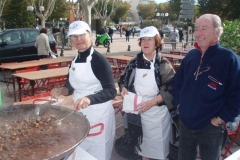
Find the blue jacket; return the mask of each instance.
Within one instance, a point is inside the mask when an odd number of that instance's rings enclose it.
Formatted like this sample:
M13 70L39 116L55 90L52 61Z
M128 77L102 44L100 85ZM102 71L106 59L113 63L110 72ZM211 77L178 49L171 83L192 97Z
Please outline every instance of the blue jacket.
M173 98L172 103L176 108L180 103L179 109L179 113L180 119L189 129L196 130L200 129L206 126L211 123L211 119L218 116L226 122L233 121L235 117L237 117L240 112L240 60L238 56L232 51L222 47L218 42L217 44L208 48L204 55L202 59L202 63L196 80L196 71L199 65L202 54L199 49L194 49L190 51L182 61L180 66L172 80L172 90Z

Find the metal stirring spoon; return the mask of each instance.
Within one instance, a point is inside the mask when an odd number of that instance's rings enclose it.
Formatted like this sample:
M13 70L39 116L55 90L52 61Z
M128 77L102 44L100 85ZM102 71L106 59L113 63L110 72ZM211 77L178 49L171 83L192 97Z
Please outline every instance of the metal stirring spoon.
M67 117L75 112L75 110L74 110L67 115L61 119L57 120L56 121L57 124L60 125L61 125L62 120L63 120Z

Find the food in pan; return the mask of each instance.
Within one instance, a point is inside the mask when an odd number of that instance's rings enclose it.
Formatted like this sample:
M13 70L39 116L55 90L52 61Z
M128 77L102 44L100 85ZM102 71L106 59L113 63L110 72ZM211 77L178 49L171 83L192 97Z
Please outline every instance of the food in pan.
M72 116L63 121L60 126L56 124L56 120L61 118L70 112L61 112L54 109L47 110L42 112L40 110L40 114L35 114L35 112L27 112L24 110L19 109L18 112L0 112L0 160L36 160L47 159L55 156L62 153L71 148L78 143L83 139L85 135L80 136L80 132L85 129L83 125L76 123L77 117Z

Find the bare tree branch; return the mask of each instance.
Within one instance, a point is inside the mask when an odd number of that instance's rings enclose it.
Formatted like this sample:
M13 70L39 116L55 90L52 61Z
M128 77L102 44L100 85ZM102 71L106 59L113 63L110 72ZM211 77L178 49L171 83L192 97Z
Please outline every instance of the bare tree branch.
M0 0L0 16L1 16L6 2L8 0Z
M118 5L121 0L110 0L112 1L106 0L98 0L98 3L96 4L98 5L93 6L93 8L96 13L98 17L104 21L104 25L105 25L107 20L109 20L115 9ZM108 4L109 6L111 2L111 8L110 12L106 9L108 9ZM96 6L99 5L101 6Z
M47 6L45 6L44 5L43 1L45 0L39 0L38 2L38 6L36 6L36 0L26 0L26 2L27 2L29 6L33 6L35 10L35 14L41 19L41 25L44 29L45 25L45 22L50 15L51 15L55 5L56 0L46 0L47 2ZM44 7L44 11L40 11L40 6L44 6Z

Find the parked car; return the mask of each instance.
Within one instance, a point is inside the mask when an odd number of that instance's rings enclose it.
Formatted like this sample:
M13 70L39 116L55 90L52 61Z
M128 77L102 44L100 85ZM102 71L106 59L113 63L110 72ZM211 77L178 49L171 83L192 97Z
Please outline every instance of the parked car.
M0 33L0 63L7 62L19 62L38 59L37 49L35 46L36 39L40 32L38 29L18 28L20 29L8 29L1 32ZM53 53L57 56L57 43L52 34L50 33L47 34L49 39L50 47Z
M110 26L113 30L115 33L117 30L115 26Z
M140 33L141 32L141 28L135 26L134 29L135 27L135 33Z

